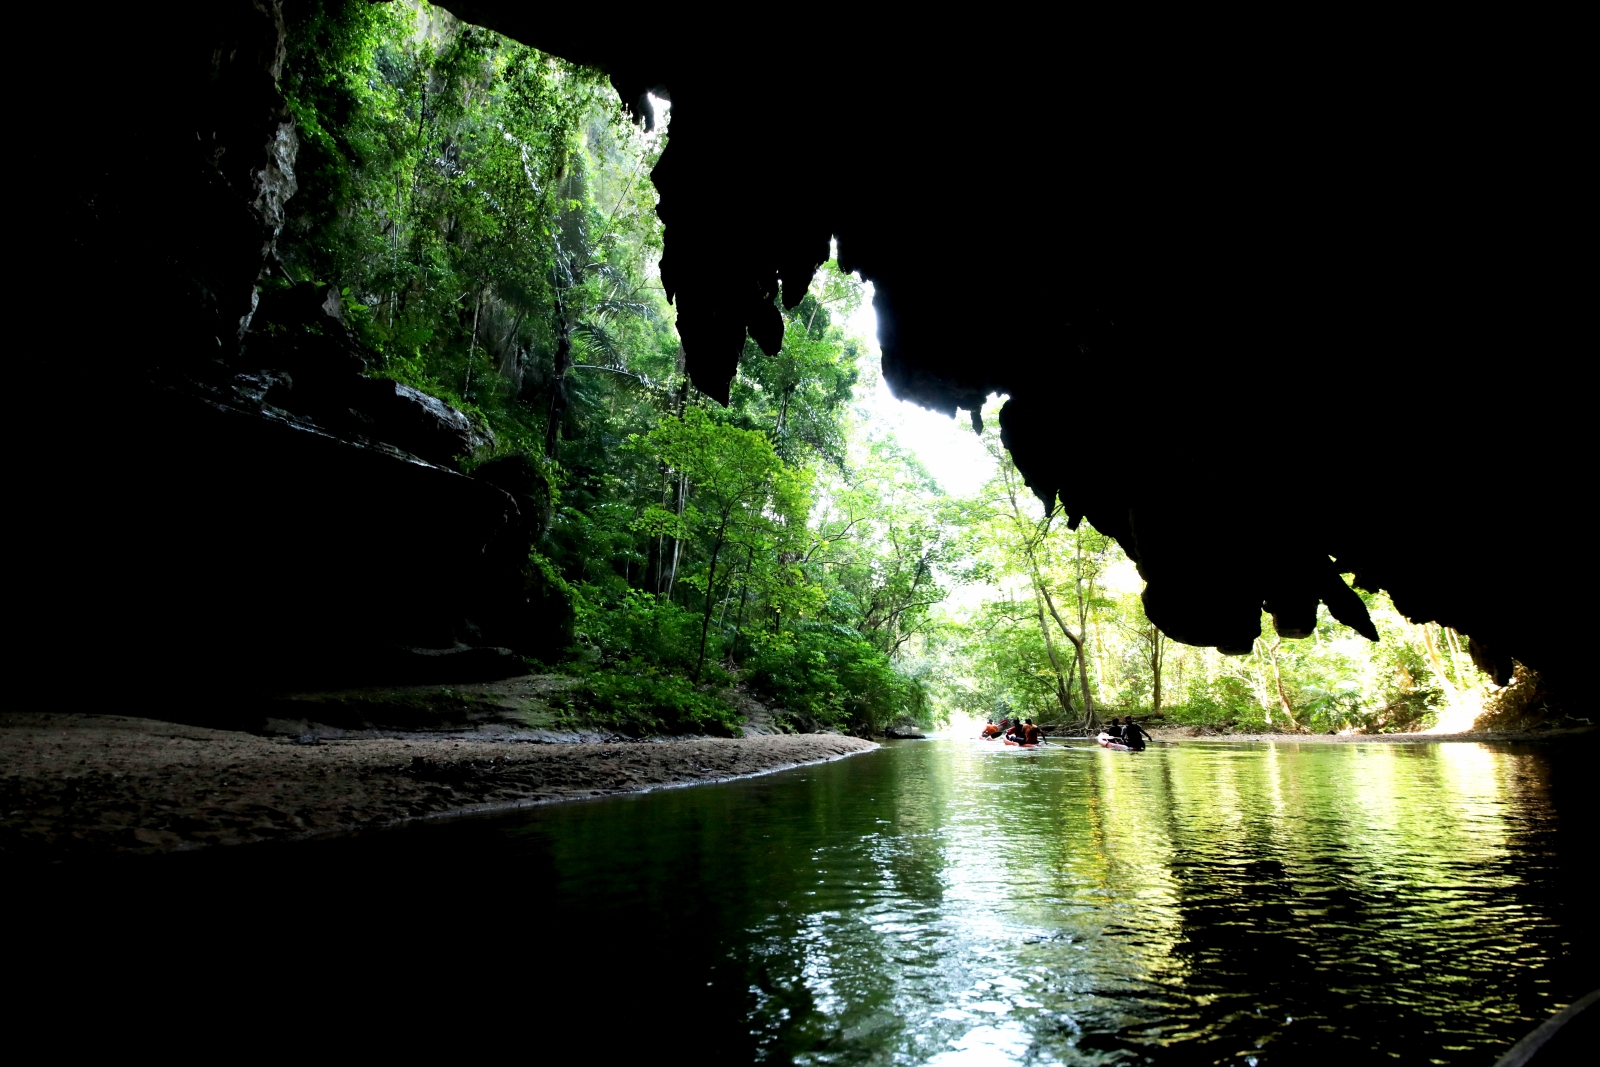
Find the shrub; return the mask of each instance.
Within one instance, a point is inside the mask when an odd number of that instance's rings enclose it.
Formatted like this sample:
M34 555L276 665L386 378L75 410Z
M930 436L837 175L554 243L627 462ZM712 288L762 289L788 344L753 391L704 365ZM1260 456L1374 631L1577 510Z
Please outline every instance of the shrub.
M668 670L691 671L696 663L701 622L697 614L638 590L631 590L628 594L608 604L586 603L578 630L580 640L585 639L598 650L608 664L634 664Z
M734 708L713 693L699 690L684 677L661 674L647 668L636 673L619 670L598 670L586 675L570 694L574 702L591 720L603 723L635 737L656 734L702 733L728 737L741 736L740 717Z
M592 584L580 587L581 620L577 630L579 644L564 668L582 679L570 693L576 710L585 718L633 736L657 734L707 733L722 736L739 736L740 715L715 693L730 679L714 666L704 671L704 684L697 687L688 677L698 654L700 618L694 613L636 590L608 602L596 596L598 591Z
M1195 686L1190 692L1189 699L1181 703L1164 706L1163 713L1173 723L1216 729L1236 729L1252 732L1263 732L1269 729L1264 712L1254 694L1244 682L1235 677L1223 676L1207 687ZM1273 723L1281 728L1283 724Z
M924 686L897 672L886 656L852 628L825 624L799 624L795 629L754 641L744 665L750 685L780 707L799 728L836 727L861 735L877 734L898 717L906 714L918 722L926 718L929 706Z

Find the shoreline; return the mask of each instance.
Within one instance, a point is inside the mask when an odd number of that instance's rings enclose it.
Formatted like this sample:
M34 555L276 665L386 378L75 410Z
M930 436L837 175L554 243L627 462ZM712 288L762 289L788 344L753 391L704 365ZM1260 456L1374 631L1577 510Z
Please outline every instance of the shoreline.
M1600 741L1600 726L1586 726L1520 730L1470 731L1451 733L1330 734L1304 733L1207 733L1196 727L1168 726L1146 729L1155 742L1168 744L1269 743L1334 744L1523 743ZM1095 743L1094 735L1046 733L1045 740L1058 744L1072 742ZM939 731L928 735L934 738L982 740L976 736Z
M312 743L127 716L46 713L0 716L0 859L14 863L47 863L113 855L157 854L272 841L292 841L398 827L413 822L489 816L548 804L747 778L872 751L876 743L842 735L818 734L551 744L456 736L343 738Z
M1600 736L1600 728L1590 727L1563 728L1529 731L1468 731L1453 733L1328 734L1302 733L1238 733L1204 734L1190 727L1159 727L1148 731L1155 741L1174 743L1230 743L1389 744L1470 743L1530 743L1548 741L1567 741Z
M863 746L839 753L790 763L782 763L724 777L700 778L686 778L642 785L635 788L505 801L484 806L442 811L397 819L389 823L360 828L352 831L337 830L311 835L316 837L335 836L343 833L393 829L422 822L441 822L491 816L556 804L603 800L618 796L640 795L669 790L727 783L757 778L789 770L835 762L872 751L882 746L876 742L866 741ZM747 739L706 738L706 740L736 743ZM636 742L640 744L673 744L679 741ZM802 737L837 737L846 735L792 735Z

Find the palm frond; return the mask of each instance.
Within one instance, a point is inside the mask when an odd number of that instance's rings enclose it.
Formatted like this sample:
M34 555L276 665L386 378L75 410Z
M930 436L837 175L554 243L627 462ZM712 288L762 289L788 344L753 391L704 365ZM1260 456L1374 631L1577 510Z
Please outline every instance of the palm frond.
M626 315L637 316L651 322L657 321L659 317L658 309L653 305L645 302L622 300L608 300L593 306L591 313L597 315Z
M599 363L619 368L626 367L626 356L617 340L603 325L592 320L584 320L573 327L572 336L575 345L581 345L587 356L587 361Z

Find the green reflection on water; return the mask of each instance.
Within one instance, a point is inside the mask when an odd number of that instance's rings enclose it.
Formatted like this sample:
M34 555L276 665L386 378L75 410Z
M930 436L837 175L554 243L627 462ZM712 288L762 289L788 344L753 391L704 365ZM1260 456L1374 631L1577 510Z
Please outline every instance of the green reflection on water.
M1545 875L1558 868L1546 756L1480 745L1182 745L1133 754L1086 748L1019 753L975 742L901 743L876 754L753 781L548 812L524 831L544 840L563 891L613 897L626 884L631 904L663 928L689 911L701 936L714 929L719 956L706 964L709 982L734 987L705 1017L742 1029L752 1058L802 1063L1217 1062L1301 1062L1312 1053L1479 1063L1579 989L1585 977L1560 926L1561 888Z
M33 871L15 912L46 946L16 973L70 975L37 983L52 992L88 975L113 975L116 988L174 988L149 979L150 961L166 961L176 982L215 986L234 1001L237 981L293 964L292 991L310 1005L365 996L385 1009L443 1001L452 1012L483 1003L550 1062L885 1064L1384 1062L1486 1064L1550 1012L1600 985L1591 875L1597 776L1588 750L1550 746L1186 744L1127 754L1085 747L1020 752L973 741L906 742L848 760L724 785L670 790L305 845L211 850L136 863Z

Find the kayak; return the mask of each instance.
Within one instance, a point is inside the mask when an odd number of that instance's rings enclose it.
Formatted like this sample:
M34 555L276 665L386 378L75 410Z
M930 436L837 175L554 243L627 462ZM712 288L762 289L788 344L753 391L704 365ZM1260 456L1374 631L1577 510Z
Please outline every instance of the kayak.
M1020 743L1009 739L1004 742L1006 746L1017 747L1027 749L1035 749L1040 746L1037 744L1032 744Z
M1135 751L1132 747L1125 744L1120 739L1103 732L1098 735L1098 743L1105 748L1122 751Z

